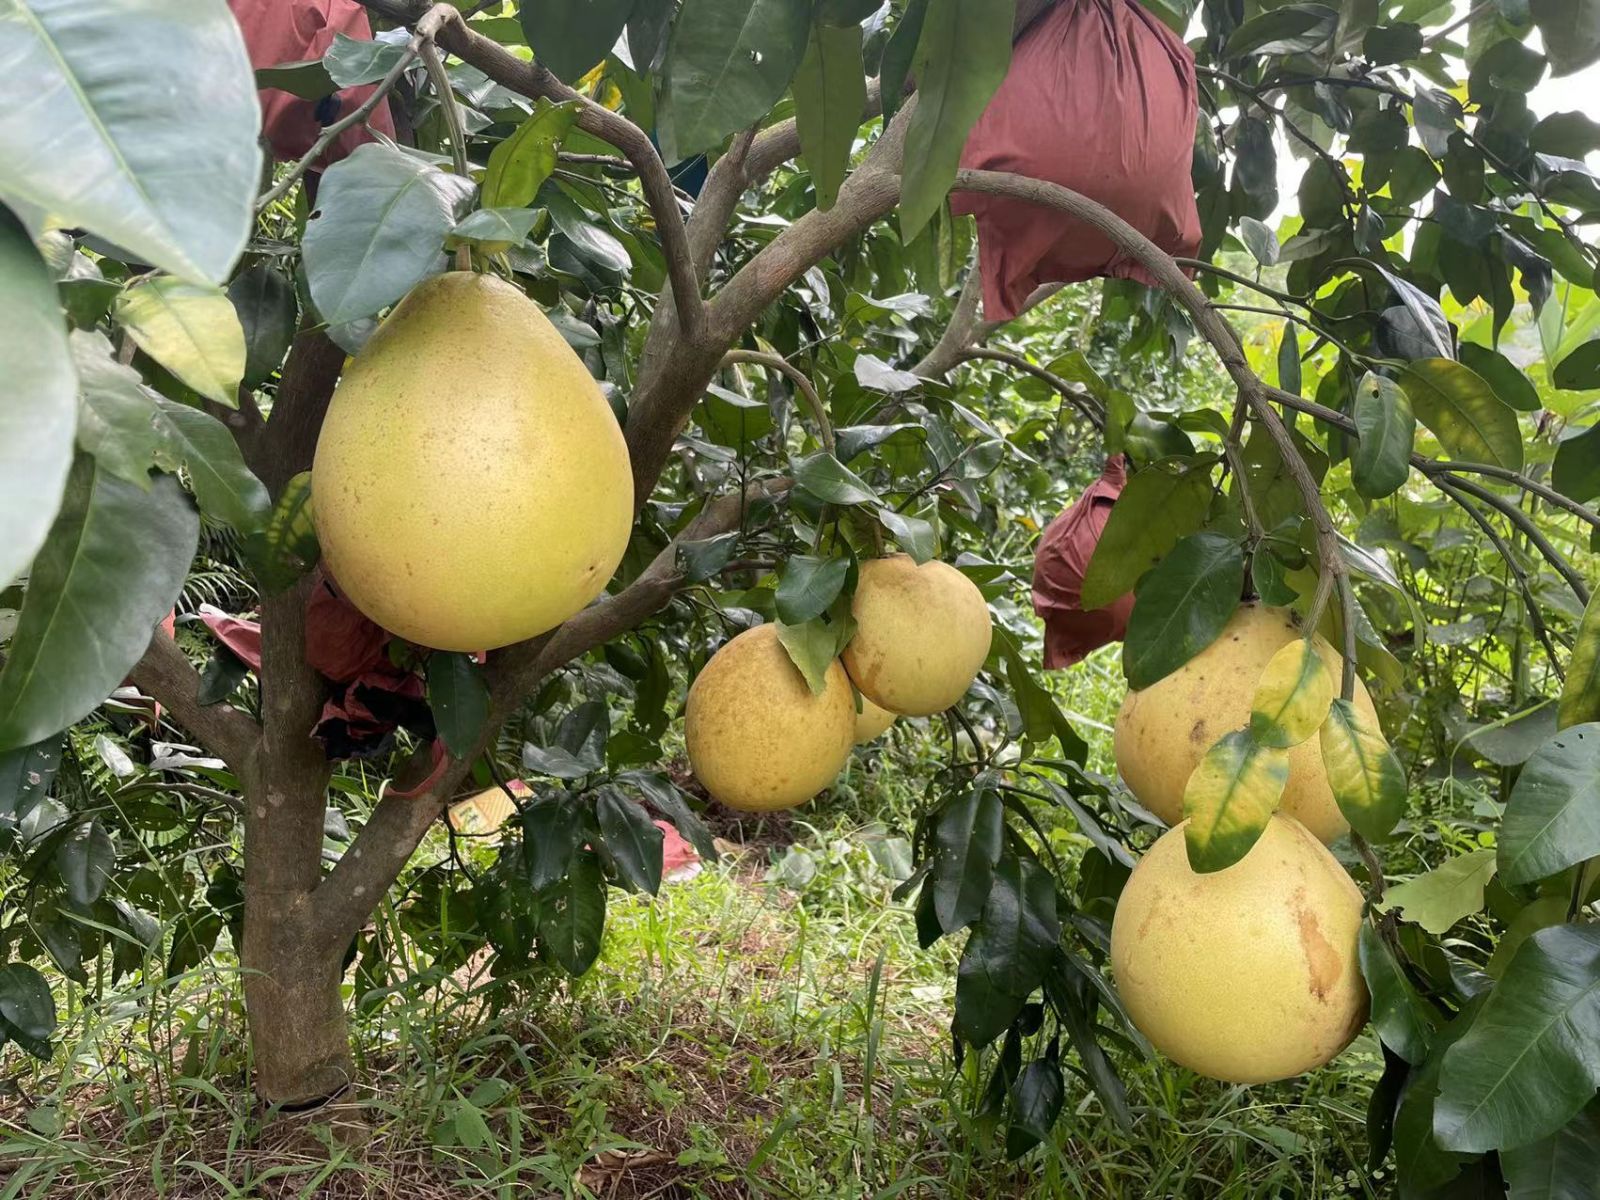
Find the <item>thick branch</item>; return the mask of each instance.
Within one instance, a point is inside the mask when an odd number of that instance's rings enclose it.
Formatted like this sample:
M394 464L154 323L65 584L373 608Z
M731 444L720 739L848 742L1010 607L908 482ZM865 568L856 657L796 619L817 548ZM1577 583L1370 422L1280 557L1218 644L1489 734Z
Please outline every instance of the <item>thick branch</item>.
M169 710L177 723L195 736L204 747L222 758L236 775L244 775L260 742L262 730L249 715L224 703L202 706L197 699L200 677L174 640L163 631L157 629L144 655L130 674L134 684Z
M291 478L311 466L320 429L346 354L320 330L307 328L296 336L281 372L280 381L268 420L262 430L241 445L249 465L275 498Z

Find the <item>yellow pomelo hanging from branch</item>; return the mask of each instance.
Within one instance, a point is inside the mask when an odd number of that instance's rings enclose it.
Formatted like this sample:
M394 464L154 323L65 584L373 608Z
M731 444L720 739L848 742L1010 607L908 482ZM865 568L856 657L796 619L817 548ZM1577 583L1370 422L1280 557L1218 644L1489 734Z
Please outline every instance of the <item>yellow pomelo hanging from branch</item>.
M1171 825L1182 819L1184 787L1206 752L1226 733L1252 724L1252 707L1269 665L1282 648L1305 637L1298 619L1288 610L1251 603L1241 605L1213 643L1180 668L1146 689L1128 691L1116 721L1114 745L1117 769L1140 803ZM1279 810L1296 818L1327 844L1349 829L1328 784L1318 739L1310 736L1288 748L1289 772ZM1318 635L1310 643L1333 679L1340 673L1339 654ZM1353 703L1374 728L1379 724L1368 693L1358 679ZM1315 685L1304 689L1322 703L1322 672L1306 672ZM1293 734L1305 732L1296 712ZM1280 670L1295 656L1278 659ZM1274 712L1273 727L1283 715Z
M878 706L898 714L923 716L939 712L956 703L971 685L989 652L992 629L988 606L977 586L957 569L936 559L918 565L909 555L897 555L862 562L851 609L858 629L842 654L844 664L857 688Z
M380 626L421 645L455 651L487 650L538 635L572 616L603 591L627 547L634 509L631 470L623 433L594 380L538 306L511 285L490 276L454 271L422 282L401 301L347 368L330 404L316 448L312 477L314 519L325 564L352 601Z
M837 659L828 664L821 693L814 693L780 641L776 624L767 624L742 632L719 649L697 676L686 698L685 733L688 756L695 775L715 799L730 807L748 811L767 811L791 808L813 797L833 780L848 758L854 743L856 712L850 683Z
M1298 822L1279 813L1270 818L1255 845L1234 866L1202 875L1191 868L1182 824L1162 836L1136 866L1119 899L1113 923L1111 957L1116 986L1137 1028L1168 1058L1201 1074L1236 1083L1257 1083L1290 1077L1323 1065L1345 1048L1366 1021L1367 995L1357 959L1363 897L1335 858Z

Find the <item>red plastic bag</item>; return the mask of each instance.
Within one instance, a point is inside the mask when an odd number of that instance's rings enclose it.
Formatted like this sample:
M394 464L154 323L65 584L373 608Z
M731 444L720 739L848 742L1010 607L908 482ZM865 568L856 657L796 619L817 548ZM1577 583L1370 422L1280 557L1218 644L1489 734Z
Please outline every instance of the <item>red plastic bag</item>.
M1123 639L1134 599L1131 592L1100 609L1085 612L1081 606L1081 587L1086 570L1116 500L1126 484L1126 459L1121 454L1108 459L1100 479L1046 527L1036 552L1033 581L1033 608L1046 624L1044 663L1047 670L1074 665L1098 647Z
M1060 184L1106 205L1170 254L1195 254L1202 236L1190 171L1198 105L1192 52L1165 25L1130 0L1062 0L1031 25L1015 46L1010 71L969 135L960 163L965 168L1012 172ZM1144 270L1126 258L1101 234L1052 210L1014 199L959 192L952 195L952 211L976 215L985 319L1010 320L1039 285L1108 276L1152 282Z
M357 40L371 40L372 32L365 9L354 0L229 0L229 5L241 29L253 68L258 69L322 58L340 33ZM324 125L355 109L373 94L375 85L363 85L342 90L320 102L303 99L278 89L262 89L259 94L263 112L263 128L275 158L282 161L297 160L310 150ZM318 164L319 169L342 159L364 142L375 140L365 125L393 137L394 129L386 100L377 106L365 123L359 123L339 135Z

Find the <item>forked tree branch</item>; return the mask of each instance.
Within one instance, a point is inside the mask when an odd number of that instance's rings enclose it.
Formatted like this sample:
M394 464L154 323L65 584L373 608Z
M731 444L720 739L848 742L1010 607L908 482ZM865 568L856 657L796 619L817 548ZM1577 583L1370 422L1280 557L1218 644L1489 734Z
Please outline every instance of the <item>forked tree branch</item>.
M204 706L197 700L201 678L177 643L162 630L157 628L146 651L131 673L132 681L138 688L168 709L177 723L196 737L208 749L224 760L237 777L244 777L261 743L262 728L246 713L223 702Z

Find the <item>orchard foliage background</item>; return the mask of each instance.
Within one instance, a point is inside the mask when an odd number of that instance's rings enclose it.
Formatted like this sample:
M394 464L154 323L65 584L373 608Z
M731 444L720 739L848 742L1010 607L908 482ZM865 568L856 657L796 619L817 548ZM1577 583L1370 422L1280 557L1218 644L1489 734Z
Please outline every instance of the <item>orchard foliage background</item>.
M159 1014L164 982L216 956L240 962L258 1091L271 1102L323 1099L355 1076L342 981L352 969L363 1020L492 951L490 1006L527 1006L595 962L614 890L657 891L661 841L639 801L713 856L708 818L676 768L680 699L699 665L735 630L776 618L799 666L817 671L845 640L856 559L885 545L953 561L984 589L997 623L990 666L949 720L904 736L919 771L901 887L923 945L957 936L952 1058L1013 1157L1092 1110L1148 1139L1160 1113L1130 1102L1123 1078L1145 1055L1103 971L1111 907L1151 823L1108 773L1102 738L1062 709L1063 682L1043 676L1026 583L1034 534L1117 451L1137 466L1089 573L1094 596L1139 589L1122 661L1135 684L1164 676L1205 645L1247 591L1309 615L1368 681L1409 781L1344 856L1373 901L1361 955L1386 1068L1366 1098L1367 1168L1396 1173L1401 1195L1578 1196L1600 1172L1600 781L1600 612L1589 598L1600 540L1600 305L1595 298L1598 124L1583 112L1532 113L1529 91L1600 59L1600 6L1592 0L1153 6L1196 50L1203 110L1192 170L1206 238L1197 260L1176 264L1087 198L1019 176L956 170L965 133L1007 68L1012 31L1043 5L1011 0L616 0L450 8L370 0L379 36L255 76L221 0L13 0L0 11L0 202L0 557L6 661L0 675L0 1019L9 1070L60 1061L60 1015L134 997ZM632 546L610 594L551 635L473 660L395 647L425 677L432 717L371 758L329 764L310 736L325 690L304 659L304 601L316 555L306 468L332 384L385 309L451 257L524 286L601 381L628 437L640 509ZM972 229L945 205L951 187L1025 197L1102 230L1162 284L1073 287L999 329L976 313ZM315 101L356 83L379 83L403 131L331 167L310 200L302 163L264 169L256 147L258 83ZM515 774L535 786L502 842L466 847L438 832L445 802ZM259 678L194 624L201 603L262 616ZM176 640L150 630L176 606Z

